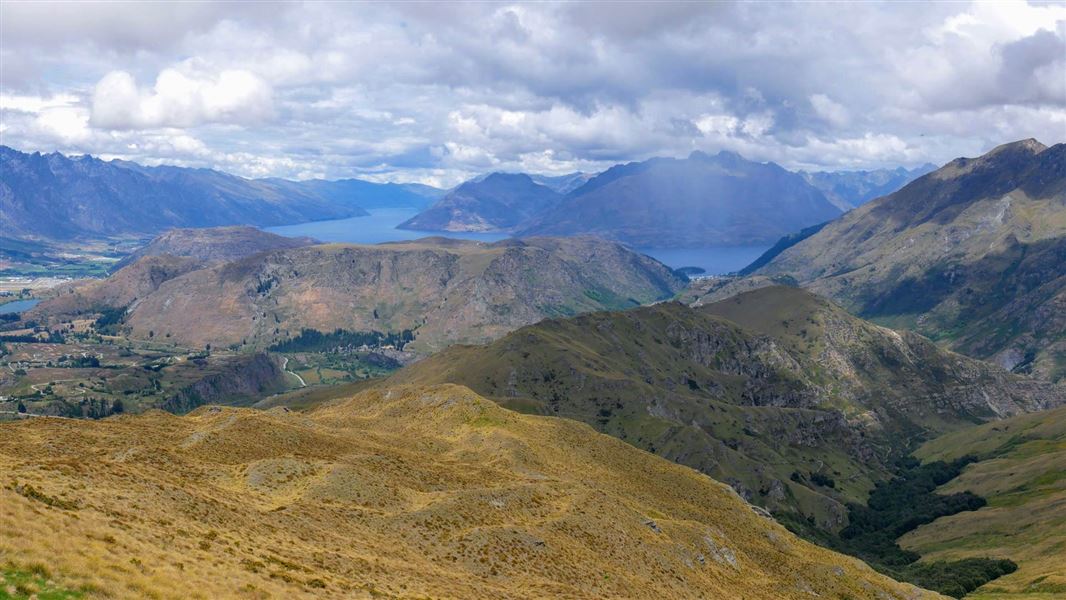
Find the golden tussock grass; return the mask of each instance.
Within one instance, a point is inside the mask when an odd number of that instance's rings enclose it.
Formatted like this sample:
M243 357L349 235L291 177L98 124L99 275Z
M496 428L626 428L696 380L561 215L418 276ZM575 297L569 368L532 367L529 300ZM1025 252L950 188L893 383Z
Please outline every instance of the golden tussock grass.
M303 414L274 410L202 408L184 418L156 411L93 422L41 418L0 426L0 563L42 564L69 586L87 585L103 596L139 598L303 597L490 598L811 598L912 598L936 596L878 575L859 561L802 542L771 520L758 515L725 485L570 421L511 413L460 386L371 389L350 399Z

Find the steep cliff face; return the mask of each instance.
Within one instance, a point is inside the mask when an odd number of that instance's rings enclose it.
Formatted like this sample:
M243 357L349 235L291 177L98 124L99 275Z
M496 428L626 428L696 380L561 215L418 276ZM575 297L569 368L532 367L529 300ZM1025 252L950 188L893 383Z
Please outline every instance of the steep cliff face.
M801 512L828 529L844 525L846 501L864 501L873 482L889 474L891 460L912 449L919 440L970 424L1041 409L1066 401L1066 388L1015 376L988 364L945 351L918 335L893 331L859 320L830 302L798 288L767 287L695 309L673 302L626 311L549 320L514 332L486 347L454 347L394 374L392 382L458 382L519 410L576 418L639 447L703 471L731 484L749 500L776 510ZM810 482L812 472L836 481L833 489Z
M455 342L484 342L548 316L571 315L594 310L626 308L670 297L683 287L684 281L661 263L616 244L588 238L509 240L492 244L431 238L414 242L372 246L320 245L262 253L237 261L198 269L165 282L132 304L124 326L132 336L142 338L163 335L175 343L202 347L207 344L262 347L298 334L304 327L328 332L339 328L354 331L415 331L413 350L431 351ZM107 297L121 275L140 261L100 283L99 298ZM46 317L53 305L45 305L39 311ZM72 298L70 302L91 311L97 306L80 305ZM126 302L132 293L114 295Z
M267 395L279 392L287 388L284 372L275 358L265 353L255 353L250 355L238 356L229 359L215 366L213 373L181 389L160 402L158 408L178 414L183 414L205 404L240 405L252 404Z
M854 313L893 326L913 329L950 347L1013 369L1055 379L1066 373L1066 320L1061 309L1066 303L1066 177L1066 143L1047 147L1033 139L1003 145L980 157L957 159L892 194L855 209L777 255L756 273L770 276L789 275L806 288L836 300Z

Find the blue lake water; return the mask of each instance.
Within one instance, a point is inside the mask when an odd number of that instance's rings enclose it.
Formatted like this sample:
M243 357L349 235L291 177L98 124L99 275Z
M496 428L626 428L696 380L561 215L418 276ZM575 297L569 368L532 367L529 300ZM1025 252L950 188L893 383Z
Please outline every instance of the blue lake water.
M2 304L0 304L0 314L20 313L30 309L39 303L40 299L28 299L26 300L18 300Z
M414 216L419 211L412 209L397 208L393 209L370 209L369 216L265 228L266 231L290 237L306 236L325 242L337 242L367 244L418 239L429 236L435 236L491 242L507 238L508 234L498 233L445 232L415 231L396 229L397 225ZM729 273L745 267L767 250L770 246L759 246L688 248L636 248L636 250L653 257L672 268L689 267L699 267L713 275Z
M640 252L652 257L675 269L683 267L699 267L705 270L707 275L721 275L737 271L747 266L771 247L769 246L720 246L718 247L692 248L635 248Z
M264 228L265 231L289 237L307 236L325 242L339 242L365 244L375 244L385 242L411 240L432 236L436 236L492 242L507 238L508 234L498 233L445 232L432 232L397 229L397 225L418 214L416 209L370 209L368 216Z

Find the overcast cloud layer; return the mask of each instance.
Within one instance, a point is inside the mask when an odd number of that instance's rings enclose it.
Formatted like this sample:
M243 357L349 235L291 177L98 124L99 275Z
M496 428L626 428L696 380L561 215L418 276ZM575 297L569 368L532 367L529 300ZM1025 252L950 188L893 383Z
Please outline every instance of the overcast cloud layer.
M0 142L20 149L92 154L139 161L213 167L248 176L351 177L451 185L475 173L500 170L552 173L601 169L617 162L725 149L792 168L848 169L917 164L979 154L1000 143L1033 136L1048 144L1066 141L1066 3L647 4L590 2L578 4L213 4L191 3L36 4L0 3Z

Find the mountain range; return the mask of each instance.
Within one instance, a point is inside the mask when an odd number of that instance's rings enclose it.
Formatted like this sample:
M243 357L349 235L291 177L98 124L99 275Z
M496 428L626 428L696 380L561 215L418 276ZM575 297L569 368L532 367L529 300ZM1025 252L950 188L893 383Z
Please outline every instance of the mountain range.
M828 200L845 212L876 198L895 192L914 179L937 169L936 165L928 163L912 169L905 168L846 171L834 171L800 172L806 181L823 192Z
M768 243L789 232L832 219L871 195L898 185L915 172L905 170L831 173L791 173L772 163L756 163L726 151L713 156L698 152L683 160L659 158L617 166L597 175L578 172L559 176L495 173L479 176L449 191L418 184L377 183L355 179L292 181L278 178L248 179L209 169L166 166L149 167L122 160L104 161L90 156L26 153L0 146L0 221L6 246L15 249L18 243L151 235L173 227L205 227L231 225L271 226L366 215L366 209L403 208L421 211L400 228L430 231L505 231L521 235L594 235L638 246L696 246Z
M1006 368L1059 380L1066 372L1066 220L1066 143L1048 147L1032 139L999 146L981 157L956 159L889 195L865 204L820 228L784 241L758 261L754 274L790 277L802 286L833 299L855 314L892 326L913 329L963 353L993 361Z
M137 413L155 405L180 413L207 402L248 404L309 374L337 381L340 354L316 364L293 342L313 335L396 334L419 359L387 377L261 398L262 411L205 406L182 418L157 411L109 418L89 426L45 417L1 426L0 468L11 475L0 493L13 518L0 520L0 576L86 586L78 592L138 596L193 586L204 595L540 597L935 597L874 574L859 561L802 543L792 533L866 561L884 574L959 597L978 588L975 598L1054 597L1064 591L1061 468L1066 360L1066 147L1025 140L953 162L850 211L818 185L862 198L893 173L798 174L726 153L629 163L594 176L578 173L557 178L496 173L469 180L411 221L533 234L540 219L563 235L591 229L598 237L532 237L489 243L434 238L368 246L279 237L252 227L184 228L161 234L101 280L64 285L30 312L2 325L11 338L2 389L37 408L60 396L90 417L93 397L119 398ZM693 281L605 236L641 246L676 229L671 245L738 235L756 229L782 237L739 276ZM286 198L354 210L355 182L311 182L306 198L293 181L264 184ZM197 173L83 159L86 172L117 170L179 186ZM133 374L153 367L163 390L142 390ZM72 533L62 547L37 542L59 527ZM98 356L129 358L123 372L111 363L83 366ZM235 189L263 182L205 176ZM390 188L380 190L383 203L406 201ZM425 207L436 191L410 188ZM240 378L244 363L256 366L258 377ZM657 216L640 206L653 201L664 208ZM3 561L8 554L47 566ZM836 216L803 221L822 209Z
M562 196L550 187L535 182L528 174L492 173L486 177L464 183L448 193L430 208L399 225L401 229L440 231L492 231L509 229L519 225L534 215L544 211L558 203Z
M568 195L559 203L518 228L517 235L566 235L589 234L616 240L639 247L739 245L768 243L789 232L832 219L842 213L802 177L775 164L749 161L734 153L722 152L714 156L696 152L686 159L656 159L612 167Z
M594 235L640 247L691 247L769 243L790 232L823 223L879 194L891 192L932 168L840 172L792 173L772 163L751 162L734 153L722 152L713 156L697 151L686 159L655 158L647 161L618 165L596 175L576 174L553 178L497 173L467 182L403 225L407 230L506 231L519 235Z
M791 231L836 218L842 212L801 177L772 163L750 162L733 153L723 152L713 156L698 152L685 159L657 158L642 162L617 165L563 194L526 176L497 174L462 185L432 207L401 226L408 229L470 231L509 230L519 237L541 235L592 235L640 247L738 245L770 242Z
M269 226L366 215L365 209L387 205L420 208L432 202L440 191L420 185L379 184L356 180L294 182L276 179L248 179L213 170L168 166L148 167L122 160L104 161L87 155L68 157L61 154L25 153L0 145L0 226L4 238L62 240L108 236L153 234L174 227L206 227L222 225Z

